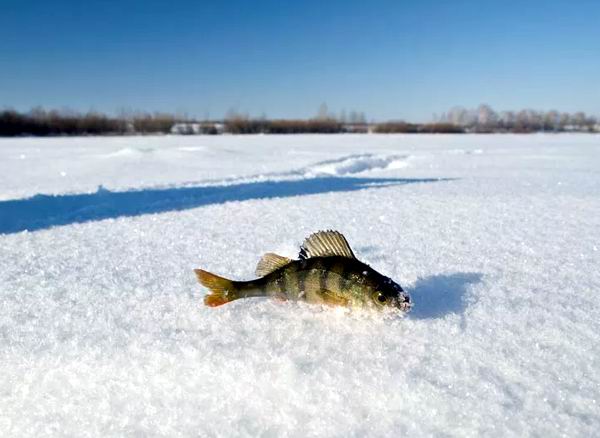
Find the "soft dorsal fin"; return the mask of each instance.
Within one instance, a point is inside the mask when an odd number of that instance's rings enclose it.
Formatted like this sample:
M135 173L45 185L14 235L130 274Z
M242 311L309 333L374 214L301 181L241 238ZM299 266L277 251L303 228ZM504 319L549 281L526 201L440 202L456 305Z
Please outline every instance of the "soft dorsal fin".
M320 231L309 236L302 245L299 256L300 259L306 259L314 257L319 257L340 256L350 258L356 258L344 236L340 233L332 230Z
M265 253L258 263L255 271L257 276L263 277L280 268L290 263L292 260L288 258L272 253Z

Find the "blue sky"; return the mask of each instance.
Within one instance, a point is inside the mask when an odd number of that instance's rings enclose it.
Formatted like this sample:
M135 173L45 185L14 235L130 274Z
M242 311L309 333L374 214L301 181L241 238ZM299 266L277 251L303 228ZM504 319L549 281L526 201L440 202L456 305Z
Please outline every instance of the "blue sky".
M324 101L332 111L364 110L370 120L401 119L423 122L455 105L471 107L485 102L500 110L525 108L579 110L600 116L600 1L525 0L517 1L424 0L411 2L405 1L155 1L107 0L65 1L0 0L0 106L25 110L37 105L54 108L92 109L114 113L121 109L186 112L192 115L220 117L230 109L272 117L310 117Z

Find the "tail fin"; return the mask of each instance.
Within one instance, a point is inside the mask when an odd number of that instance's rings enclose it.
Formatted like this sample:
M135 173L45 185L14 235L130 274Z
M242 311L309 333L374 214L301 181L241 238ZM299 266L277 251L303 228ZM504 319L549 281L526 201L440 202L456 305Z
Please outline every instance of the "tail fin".
M222 305L239 298L235 292L235 288L232 281L218 276L209 272L199 269L195 269L194 271L199 282L210 290L210 294L206 295L204 299L205 306L214 307Z

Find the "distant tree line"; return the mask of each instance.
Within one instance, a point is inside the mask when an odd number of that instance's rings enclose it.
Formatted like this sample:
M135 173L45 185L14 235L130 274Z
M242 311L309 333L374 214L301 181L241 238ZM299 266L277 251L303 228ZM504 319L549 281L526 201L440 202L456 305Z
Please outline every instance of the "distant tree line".
M161 113L150 114L144 113L138 113L113 117L97 112L80 113L71 111L45 110L38 107L26 113L22 113L12 110L0 111L0 136L19 136L26 135L41 136L64 135L121 135L129 133L169 133L177 120L175 116Z
M555 110L543 111L528 109L517 111L503 111L497 112L488 105L483 104L474 109L467 109L460 107L455 107L440 117L438 121L462 127L467 132L514 132L518 133L539 132L566 132L570 131L585 132L598 131L598 119L583 112L568 113Z
M340 133L344 132L344 125L336 119L332 118L319 118L304 120L288 120L282 119L276 120L258 119L254 119L241 116L236 116L225 119L224 126L224 131L233 134L254 134L258 133L269 134L286 134L309 133Z
M0 111L0 135L5 136L32 135L37 136L60 135L95 135L109 133L121 134L127 132L127 124L122 120L94 112L90 112L86 114L80 114L71 112L47 111L40 109L35 109L25 114L11 110Z
M599 132L600 128L598 120L582 112L570 113L554 111L541 111L529 110L496 112L489 105L481 105L475 109L456 107L443 114L433 123L409 123L402 121L391 121L380 123L368 123L364 112L351 111L348 115L344 110L337 116L329 111L326 105L322 103L314 119L268 119L264 116L257 119L231 110L223 121L198 121L186 116L163 113L124 113L118 116L110 116L94 111L83 113L36 108L26 113L9 110L0 111L0 136L106 135L147 134L218 134L222 133L241 134L351 133L461 133L476 132L480 133L507 132L525 133L534 132Z
M376 133L463 133L466 131L460 126L448 123L436 123L418 124L399 121L400 122L388 122L375 124L372 130Z
M346 132L347 122L329 112L327 106L324 102L320 106L315 117L308 119L269 119L265 116L258 118L253 118L246 114L231 110L227 114L224 123L224 132L234 134L287 134L310 133L341 133ZM364 127L366 133L367 125L363 114L362 119L353 110L352 115L356 120L354 124L359 124Z

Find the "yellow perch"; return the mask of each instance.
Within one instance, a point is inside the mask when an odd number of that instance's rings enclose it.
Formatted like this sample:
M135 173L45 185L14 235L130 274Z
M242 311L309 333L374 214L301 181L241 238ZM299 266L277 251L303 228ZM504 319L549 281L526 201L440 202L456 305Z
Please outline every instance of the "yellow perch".
M195 270L199 282L211 291L204 299L206 306L216 307L234 300L252 297L270 297L287 300L305 301L311 303L351 307L365 307L379 309L387 307L397 308L403 311L409 311L412 305L409 296L397 283L379 273L357 259L344 236L336 231L320 231L308 237L302 245L298 260L294 260L271 253L265 254L259 262L256 271L257 279L249 281L235 281L224 278L200 269Z

